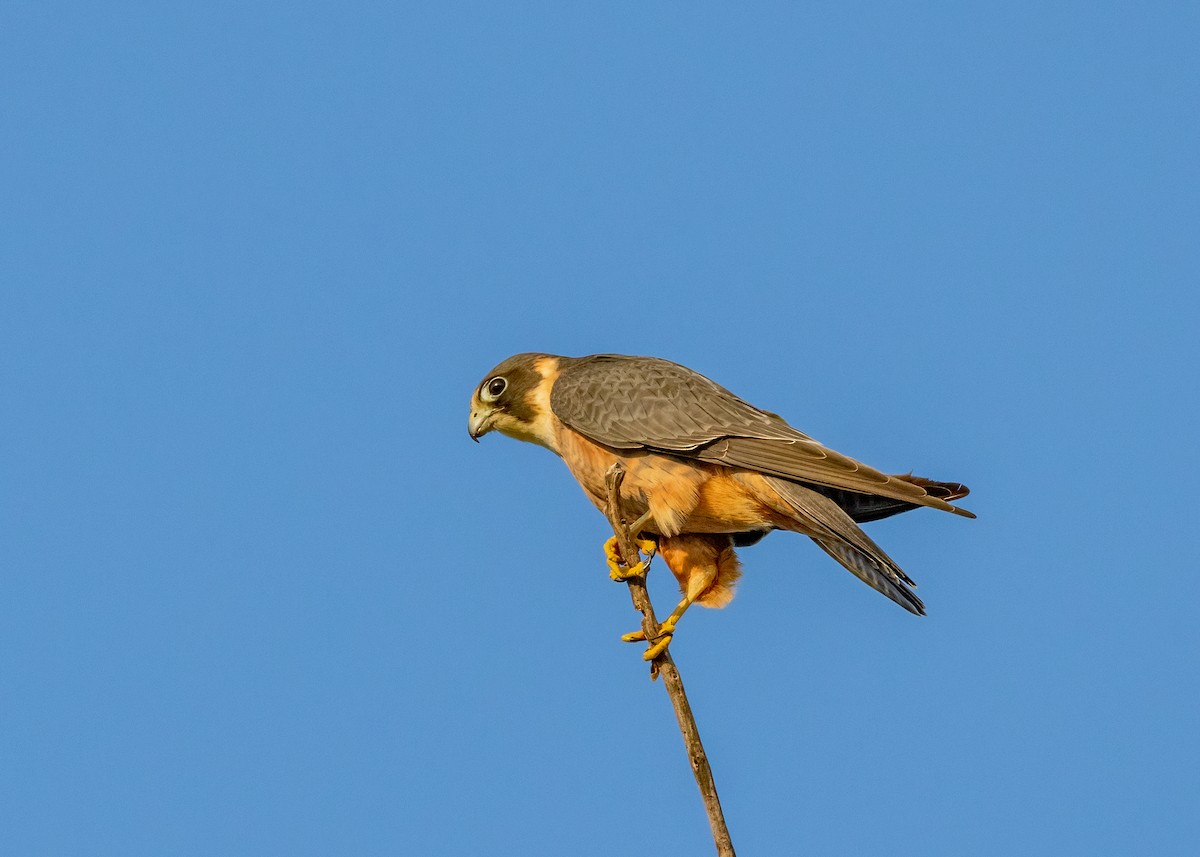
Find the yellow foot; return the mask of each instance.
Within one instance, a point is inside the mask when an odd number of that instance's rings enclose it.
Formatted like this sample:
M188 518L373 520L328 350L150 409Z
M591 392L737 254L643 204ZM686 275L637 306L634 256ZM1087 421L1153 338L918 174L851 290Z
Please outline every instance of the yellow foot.
M675 629L673 624L669 626L665 623L654 638L654 643L643 653L643 659L647 661L655 660L670 644ZM621 639L625 642L639 642L648 640L645 633L642 629L622 635Z
M639 562L632 566L627 567L619 564L613 561L609 561L608 564L610 578L619 582L623 582L633 578L644 576L646 570L644 562Z
M636 563L632 566L623 565L623 558L615 536L608 539L604 544L604 550L611 579L615 581L626 581L632 578L644 576L650 560L657 548L657 544L652 540L637 540L636 543L640 551L646 554L647 559Z
M652 661L664 652L667 648L672 640L672 634L660 635L658 640L643 653L643 660L648 661Z

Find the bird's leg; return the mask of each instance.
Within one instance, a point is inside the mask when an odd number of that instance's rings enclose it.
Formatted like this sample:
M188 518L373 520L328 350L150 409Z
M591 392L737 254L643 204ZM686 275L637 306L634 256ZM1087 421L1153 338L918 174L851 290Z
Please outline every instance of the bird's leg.
M639 539L645 527L654 519L652 513L648 511L627 528L628 533L640 552L646 556L646 560L640 560L633 566L623 566L624 559L616 536L607 540L604 548L612 579L619 581L626 581L632 578L645 575L651 560L659 548L656 538ZM686 604L681 604L668 619L669 625L664 624L659 632L654 636L652 644L643 655L644 659L649 661L659 656L669 644L676 622L692 600L688 600ZM632 642L646 639L645 632L639 630L622 636L622 640Z
M652 539L641 539L637 537L652 518L651 512L647 512L630 526L628 530L636 546L646 557L645 561L640 560L632 566L626 566L616 536L609 538L604 544L604 550L611 579L617 581L625 581L635 577L644 576L657 549L657 542Z
M644 660L650 661L657 657L669 646L678 621L695 600L693 597L684 597L672 612L660 625L658 633L651 640L652 644L643 655ZM621 639L626 642L637 642L647 640L645 631L639 630L623 635Z

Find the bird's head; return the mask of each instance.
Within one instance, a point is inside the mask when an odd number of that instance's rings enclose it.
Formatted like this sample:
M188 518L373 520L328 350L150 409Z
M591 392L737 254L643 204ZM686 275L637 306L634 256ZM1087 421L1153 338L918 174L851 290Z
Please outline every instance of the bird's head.
M523 353L508 358L489 372L475 390L472 397L469 421L469 434L474 441L493 430L517 439L535 443L554 449L553 431L550 425L549 392L557 375L560 358L542 353Z

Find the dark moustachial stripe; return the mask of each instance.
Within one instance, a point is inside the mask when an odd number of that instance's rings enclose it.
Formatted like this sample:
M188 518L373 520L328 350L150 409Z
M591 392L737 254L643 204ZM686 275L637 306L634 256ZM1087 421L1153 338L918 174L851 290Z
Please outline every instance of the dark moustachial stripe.
M537 415L529 400L529 394L540 384L541 378L534 365L540 359L553 356L541 353L522 353L509 358L493 369L479 385L480 390L491 379L498 376L504 377L508 382L508 386L496 405L516 419L531 424Z

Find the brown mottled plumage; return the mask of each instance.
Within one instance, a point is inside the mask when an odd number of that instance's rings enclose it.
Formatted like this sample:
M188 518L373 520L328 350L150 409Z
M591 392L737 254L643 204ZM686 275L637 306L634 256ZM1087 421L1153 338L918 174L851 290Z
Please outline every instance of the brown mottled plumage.
M607 355L572 358L543 354L519 354L493 368L476 390L471 402L470 433L475 439L492 430L544 446L560 455L593 502L603 509L606 471L617 460L627 468L623 489L632 514L653 514L646 531L658 537L660 553L679 581L686 600L717 607L728 604L741 571L734 544L749 544L776 528L806 534L849 571L911 612L923 615L924 605L909 588L913 582L857 525L924 505L972 518L974 514L949 503L969 493L966 486L905 475L887 475L834 451L788 425L781 417L754 407L700 374L659 358Z

